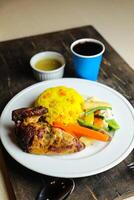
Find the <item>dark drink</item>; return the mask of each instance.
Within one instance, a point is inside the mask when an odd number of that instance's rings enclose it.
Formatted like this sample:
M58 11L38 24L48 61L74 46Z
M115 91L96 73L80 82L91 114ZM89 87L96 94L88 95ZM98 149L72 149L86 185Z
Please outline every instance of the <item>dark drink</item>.
M79 43L74 46L73 49L74 52L80 55L87 56L93 56L98 54L102 52L103 48L101 44L93 42L87 41L85 42Z

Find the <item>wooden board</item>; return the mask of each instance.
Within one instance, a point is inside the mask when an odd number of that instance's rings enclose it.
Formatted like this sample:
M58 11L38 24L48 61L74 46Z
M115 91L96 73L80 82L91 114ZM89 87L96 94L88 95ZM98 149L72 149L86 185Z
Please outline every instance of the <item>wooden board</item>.
M7 102L17 93L28 86L37 83L33 76L32 71L29 65L29 60L35 53L48 50L58 51L64 55L66 60L66 66L65 77L76 77L72 68L70 45L75 39L89 37L101 40L105 44L106 49L99 76L99 82L114 88L126 97L133 106L134 104L134 72L128 65L115 51L101 35L91 26L86 26L77 28L51 33L14 40L4 42L0 42L0 111L2 111ZM134 159L132 152L125 160L115 167L103 173L85 178L79 178L75 179L76 187L72 195L67 199L72 200L105 200L122 199L128 194L132 195L134 191L134 175L127 170L127 164ZM34 200L43 183L44 176L29 170L19 164L7 154L2 146L2 150L4 154L5 160L8 170L11 183L17 200Z

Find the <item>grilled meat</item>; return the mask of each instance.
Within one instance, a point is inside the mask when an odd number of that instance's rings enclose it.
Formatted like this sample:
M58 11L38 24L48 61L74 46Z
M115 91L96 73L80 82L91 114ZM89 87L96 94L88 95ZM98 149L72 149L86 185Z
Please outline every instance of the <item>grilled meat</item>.
M38 107L27 108L23 108L19 109L13 111L12 114L12 120L16 122L19 121L23 121L23 119L28 118L26 117L39 116L46 114L48 111L48 109L41 106Z
M23 108L15 110L12 113L12 119L15 123L15 133L19 144L22 149L27 152L37 154L63 154L77 152L82 150L86 146L77 138L76 138L70 134L60 129L52 127L53 126L49 125L45 119L47 115L48 110L46 108L42 107L34 107L32 108Z

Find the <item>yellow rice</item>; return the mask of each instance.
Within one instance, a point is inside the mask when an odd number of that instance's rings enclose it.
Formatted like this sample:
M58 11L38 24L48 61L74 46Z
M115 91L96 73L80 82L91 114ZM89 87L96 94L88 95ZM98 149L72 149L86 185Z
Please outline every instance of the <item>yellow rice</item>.
M84 102L84 98L75 90L72 88L68 88L64 86L57 86L59 87L55 87L47 89L42 93L40 95L35 102L35 106L42 106L48 108L48 114L47 121L51 124L55 121L61 122L66 124L71 123L76 123L78 118L82 112L82 107Z

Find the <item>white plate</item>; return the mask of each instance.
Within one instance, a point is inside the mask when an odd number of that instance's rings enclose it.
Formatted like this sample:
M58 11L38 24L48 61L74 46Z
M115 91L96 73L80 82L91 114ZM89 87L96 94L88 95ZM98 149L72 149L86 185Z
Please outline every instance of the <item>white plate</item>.
M25 89L16 95L7 105L3 111L1 117L0 134L1 132L1 140L4 146L7 151L13 158L24 166L34 171L44 174L60 177L81 177L93 175L98 173L103 172L113 167L118 164L124 159L125 159L132 150L134 146L134 111L132 107L128 101L120 94L114 90L104 85L99 83L86 80L69 78L65 78L56 80L41 82L31 86ZM19 108L23 107L30 106L41 92L48 88L53 87L60 85L64 85L76 89L81 95L86 96L95 96L99 98L112 104L115 118L119 123L121 128L116 132L111 142L110 143L100 142L98 141L93 145L87 148L80 152L68 155L58 156L34 155L23 152L16 143L14 139L14 135L13 130L14 124L11 119L11 114L13 110Z

